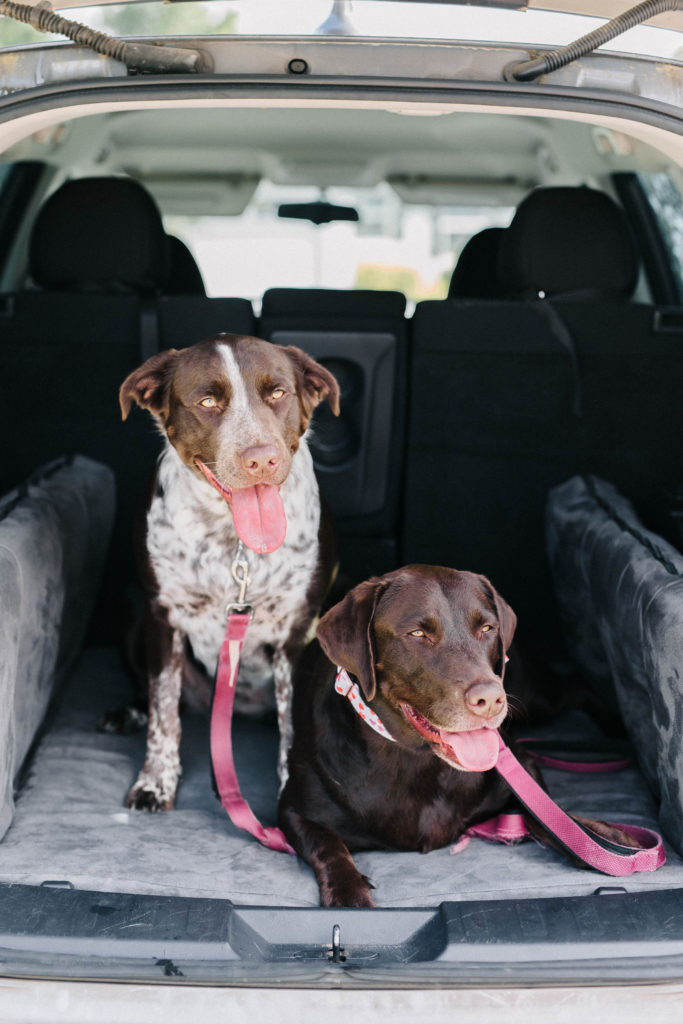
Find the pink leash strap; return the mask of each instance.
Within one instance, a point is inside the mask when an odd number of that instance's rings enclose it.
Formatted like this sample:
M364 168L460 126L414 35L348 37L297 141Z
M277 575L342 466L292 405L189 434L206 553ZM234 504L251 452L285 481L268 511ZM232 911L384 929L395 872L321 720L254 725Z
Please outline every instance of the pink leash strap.
M595 774L621 771L633 764L633 758L622 742L614 741L611 746L616 756L609 759L601 752L600 759L586 760L584 755L592 746L581 741L561 741L560 746L568 756L562 758L543 752L550 742L522 736L518 741L535 761L544 766L570 772ZM578 754L582 754L581 759L577 759Z
M646 828L620 824L616 826L641 843L641 848L635 849L608 841L581 825L559 807L554 802L527 772L506 745L499 734L499 753L496 769L530 813L553 834L558 838L563 845L590 866L608 875L623 876L642 871L654 871L664 863L666 858L662 840L658 834ZM474 826L479 832L472 830L472 834L483 835L482 826ZM496 838L488 834L485 838ZM490 824L484 823L484 829Z
M251 616L248 612L231 611L228 616L227 628L220 652L211 717L210 740L212 765L221 804L235 825L251 834L265 846L278 852L295 853L279 828L262 826L242 796L235 769L232 744L231 726L237 678L242 647Z

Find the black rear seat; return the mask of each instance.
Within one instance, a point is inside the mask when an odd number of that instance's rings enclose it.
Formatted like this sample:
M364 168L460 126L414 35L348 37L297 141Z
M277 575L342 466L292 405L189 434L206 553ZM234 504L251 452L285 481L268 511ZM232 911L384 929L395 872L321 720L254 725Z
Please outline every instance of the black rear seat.
M521 302L448 300L418 303L413 319L412 380L403 522L403 560L447 565L488 575L518 613L521 627L533 620L543 641L559 640L559 628L547 596L551 590L543 543L543 517L547 490L574 473L578 422L574 409L575 375L572 359L534 307Z
M37 288L5 297L0 340L6 392L1 408L7 434L16 438L3 457L0 488L5 491L42 463L64 454L81 453L108 464L116 472L118 507L107 584L119 593L131 570L131 527L135 507L144 493L159 444L153 425L138 418L129 425L122 425L117 393L123 378L140 363L144 332L147 344L158 345L154 297L162 288L168 272L166 236L156 206L144 190L127 179L81 179L66 183L48 198L35 222L30 243L30 274Z
M69 181L48 198L34 225L30 247L30 274L37 289L4 296L0 301L0 348L3 370L2 426L6 437L13 438L0 459L0 493L8 490L39 465L58 456L78 452L108 464L116 473L118 508L106 582L109 594L118 595L133 572L131 539L133 516L143 500L161 441L150 418L135 410L123 425L118 402L119 385L147 354L165 347L189 345L210 334L225 331L254 333L253 311L247 300L209 299L200 295L161 297L169 276L168 242L157 206L145 190L131 179L95 178Z
M407 345L404 296L397 292L275 288L264 293L259 333L274 343L299 346L328 367L339 380L342 394L342 413L337 421L324 405L317 410L313 424L311 448L322 493L333 511L345 571L355 580L396 567L398 555L398 498L404 445Z
M502 239L505 229L501 227L491 227L482 230L468 240L461 252L449 282L448 298L483 299L497 299L505 296L499 277L498 260Z
M161 348L184 348L210 336L224 332L237 334L252 335L256 334L256 322L251 302L242 298L207 297L201 273L188 247L176 236L168 236L170 267L163 294L158 301Z
M201 272L192 253L186 244L179 238L173 235L167 235L167 241L169 252L169 270L164 291L170 295L206 295L206 290Z
M671 439L681 437L682 331L657 332L657 310L627 301L637 277L637 263L624 215L606 195L583 189L537 189L522 203L501 244L498 271L512 298L498 302L454 300L418 304L413 321L414 357L403 542L404 560L436 561L489 574L519 613L521 629L541 646L552 647L560 640L545 553L543 515L548 489L577 472L590 470L614 481L645 513L663 509L662 491L681 480L680 460Z
M581 381L583 412L580 422L579 468L606 478L633 502L648 527L669 534L668 512L674 492L683 482L683 462L678 441L683 435L683 310L659 309L650 304L630 301L638 278L638 258L623 210L605 194L586 188L550 188L536 190L522 203L504 240L501 257L502 274L508 286L525 295L541 291L575 346Z

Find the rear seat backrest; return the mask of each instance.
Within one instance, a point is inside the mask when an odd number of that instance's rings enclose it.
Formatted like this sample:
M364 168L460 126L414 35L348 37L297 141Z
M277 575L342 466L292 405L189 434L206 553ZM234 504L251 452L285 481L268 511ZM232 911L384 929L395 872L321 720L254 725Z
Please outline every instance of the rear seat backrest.
M256 321L251 303L243 298L208 297L188 294L184 295L161 296L157 302L161 348L184 348L217 334L228 333L252 336L257 333Z
M498 260L499 277L506 294L511 297L529 299L541 296L549 299L572 296L578 300L591 298L624 300L631 296L638 277L637 255L627 220L621 208L605 193L584 186L539 188L532 191L519 206L511 223L501 239Z
M189 249L181 240L173 236L168 236L170 256L170 271L164 286L164 295L157 300L161 348L183 348L216 334L225 333L252 335L256 334L256 324L252 305L248 300L239 298L207 298L201 273Z
M341 391L341 417L336 421L325 405L316 411L310 443L321 490L334 515L341 546L343 567L355 580L396 566L398 497L405 427L406 350L405 296L397 292L281 288L264 293L259 334L277 344L299 346L328 367L339 380Z
M167 241L169 252L169 271L164 289L167 294L174 295L206 295L205 285L199 268L190 249L180 238L168 234Z
M12 417L17 424L26 424L34 437L35 450L27 443L17 454L21 461L19 478L33 465L74 449L96 457L128 446L122 437L117 395L119 383L141 360L141 315L144 307L162 288L168 273L167 241L159 213L151 197L136 183L127 179L89 178L67 182L47 199L34 224L30 245L30 275L38 288L5 297L6 318L2 330L3 357L21 397L21 387L34 378L32 414L15 407Z
M123 426L118 401L118 389L125 376L140 363L143 328L157 345L156 293L160 291L168 274L166 237L158 210L144 189L128 179L95 178L69 181L48 198L34 225L30 247L30 273L38 288L4 297L0 337L4 378L9 383L2 405L3 427L16 441L4 452L0 480L3 492L43 462L65 454L80 453L107 463L116 473L118 511L108 569L108 592L117 598L132 572L132 518L144 492L160 444L155 429L140 416Z
M483 299L503 298L503 290L499 279L498 264L498 256L505 228L491 227L483 230L470 238L461 252L449 283L448 298Z
M435 561L487 573L517 610L521 628L532 641L560 640L556 617L547 600L551 590L543 539L543 511L548 490L576 472L594 472L614 482L635 502L648 525L662 529L656 512L665 512L663 493L681 481L680 457L672 439L682 437L683 331L651 306L628 302L637 277L637 259L623 211L605 195L586 188L537 189L522 203L501 242L498 271L511 299L500 303L452 301L418 304L413 323L414 361L404 531L404 558ZM667 322L675 328L667 333L656 327Z
M502 280L522 296L543 291L546 303L573 341L581 379L583 413L580 421L579 468L609 479L632 501L649 527L668 533L666 515L674 492L683 482L683 466L675 440L683 436L683 406L679 400L683 387L683 312L657 310L654 306L630 301L638 276L638 258L625 213L608 195L586 188L546 188L533 191L520 206L501 246L500 267Z
M157 206L141 184L126 178L85 178L68 182L49 197L35 222L30 247L30 273L38 289L3 297L0 307L0 337L6 392L2 405L3 427L16 441L5 451L0 472L0 492L10 488L41 463L64 454L81 453L104 462L115 471L118 508L106 581L107 592L116 600L133 573L131 536L134 516L143 503L160 445L160 437L149 417L135 409L126 423L122 424L117 392L124 379L148 355L163 347L184 347L220 331L254 334L254 317L250 302L238 299L210 299L200 294L162 296L170 281L169 244Z
M514 301L444 300L418 303L413 317L411 391L404 504L402 560L440 564L485 574L516 610L522 631L526 625L545 646L560 643L559 625L547 598L551 585L543 541L544 508L547 490L573 473L578 421L575 411L575 373L571 356L534 306Z

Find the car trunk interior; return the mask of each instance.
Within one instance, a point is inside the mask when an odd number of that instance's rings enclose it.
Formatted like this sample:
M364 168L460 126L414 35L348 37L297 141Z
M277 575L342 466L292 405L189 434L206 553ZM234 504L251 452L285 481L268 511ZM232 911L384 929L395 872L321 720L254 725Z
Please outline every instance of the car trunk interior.
M258 307L245 299L55 286L52 267L43 265L41 283L7 289L1 313L0 346L5 390L0 410L5 436L13 439L2 461L0 516L0 683L5 708L0 851L0 945L11 950L183 960L301 963L308 957L376 967L422 962L467 964L618 956L614 942L654 942L666 901L673 922L662 940L683 938L683 862L680 661L683 631L683 556L678 552L683 318L644 292L641 259L624 268L622 225L584 211L583 202L638 162L590 151L585 174L571 167L571 146L591 143L593 126L573 124L559 134L557 155L570 170L527 178L521 154L548 168L529 118L520 117L500 136L501 115L462 122L488 167L497 141L515 147L523 187L561 185L573 249L539 224L524 225L507 254L508 290L497 296L458 295L409 307L397 292L270 288ZM121 424L116 393L125 376L143 360L151 317L156 347L183 347L220 330L254 335L304 348L338 375L342 392L342 418L319 413L310 436L320 484L336 518L343 571L352 582L408 562L426 562L486 573L518 614L520 637L567 687L578 670L609 710L601 723L577 709L531 730L520 714L515 731L542 737L559 757L565 741L586 740L590 757L616 737L631 744L633 760L620 771L588 773L543 769L552 798L572 813L663 831L668 859L660 870L615 879L572 866L562 854L531 841L506 846L473 839L460 851L359 853L353 859L373 883L378 911L322 911L314 873L299 859L265 849L229 821L212 789L208 715L186 707L183 713L182 778L175 810L157 814L128 810L123 801L144 759L145 732L114 736L97 730L102 715L129 702L132 687L119 652L124 606L136 601L130 532L161 442L151 421L138 411ZM259 820L272 825L277 812L277 732L272 722L236 719L233 734L240 786ZM130 115L99 140L97 176L119 173L147 128L161 132L162 120ZM531 245L568 280L542 299L515 275ZM59 267L61 225L44 227L46 234L30 244ZM11 160L34 161L42 144L33 140L8 151ZM645 167L660 167L656 151L633 141ZM131 240L124 228L106 242L126 256ZM211 110L206 133L215 133L221 111ZM94 174L95 146L80 175ZM438 144L439 168L448 160L447 145ZM402 151L399 171L417 159ZM331 926L341 920L341 947Z

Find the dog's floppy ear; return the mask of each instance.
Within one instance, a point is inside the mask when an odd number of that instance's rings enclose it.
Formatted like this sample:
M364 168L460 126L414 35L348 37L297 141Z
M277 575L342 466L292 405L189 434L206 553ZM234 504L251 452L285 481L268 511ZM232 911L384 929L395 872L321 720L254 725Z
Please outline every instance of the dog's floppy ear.
M488 580L486 582L492 598L498 620L500 641L499 658L497 673L502 679L505 671L505 657L511 645L517 625L517 617L513 610Z
M376 692L375 656L372 626L378 602L387 585L381 578L374 578L357 586L346 595L344 599L327 612L320 621L317 628L317 637L325 653L330 660L358 679L367 700L372 700Z
M155 414L162 413L167 403L170 380L176 365L179 353L174 348L154 355L126 378L119 391L119 398L123 421L129 414L133 400L142 408Z
M335 416L339 416L340 408L339 404L340 390L336 379L331 372L300 349L294 346L287 346L282 349L288 356L296 369L300 387L300 398L305 419L308 420L316 406L326 398Z

